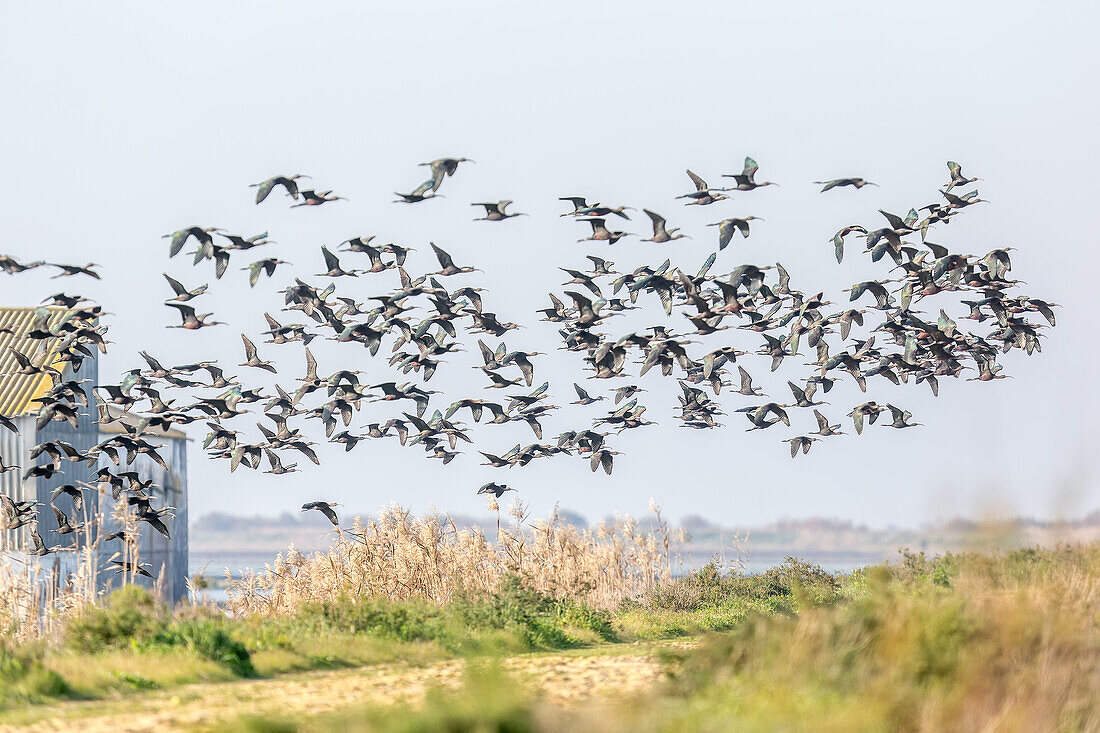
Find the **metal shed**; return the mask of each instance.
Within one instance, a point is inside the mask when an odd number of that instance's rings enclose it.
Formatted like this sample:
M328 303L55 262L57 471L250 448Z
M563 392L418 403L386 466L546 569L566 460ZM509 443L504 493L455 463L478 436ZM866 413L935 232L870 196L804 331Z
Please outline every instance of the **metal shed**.
M54 575L64 574L65 568L76 566L70 557L79 536L56 534L57 522L50 508L52 490L64 484L92 484L96 473L102 466L114 466L104 455L96 466L81 462L66 462L62 471L51 477L23 479L24 471L36 463L29 457L35 445L48 441L66 441L83 454L105 438L123 431L119 424L99 425L96 397L90 388L99 383L98 353L85 360L75 374L66 362L63 379L87 380L88 406L79 409L76 426L55 420L37 429L38 399L51 389L50 378L46 374L29 375L11 374L19 367L8 346L26 354L35 353L38 363L56 363L59 339L32 339L26 335L40 316L48 312L51 327L61 322L70 311L63 308L0 308L0 414L13 420L19 433L0 428L0 457L6 465L18 465L20 470L0 474L0 492L17 501L39 501L37 529L47 544L60 548L56 555L39 558L25 553L30 544L30 527L0 531L0 551L25 562L37 562L48 567ZM159 450L168 467L167 472L143 454L122 470L136 470L143 480L153 479L158 506L174 506L170 541L143 524L137 544L140 562L152 564L148 570L157 578L165 600L173 603L186 597L188 550L187 525L186 435L176 430L151 430L147 438L162 446ZM69 516L82 519L99 516L103 519L95 529L97 535L118 529L109 492L84 491L84 510L78 513L67 495L61 495L53 502ZM99 544L100 568L104 570L117 550L118 541ZM134 426L142 417L108 407L112 415ZM116 576L109 572L99 574L105 585L110 585ZM149 585L153 582L139 576L134 580Z

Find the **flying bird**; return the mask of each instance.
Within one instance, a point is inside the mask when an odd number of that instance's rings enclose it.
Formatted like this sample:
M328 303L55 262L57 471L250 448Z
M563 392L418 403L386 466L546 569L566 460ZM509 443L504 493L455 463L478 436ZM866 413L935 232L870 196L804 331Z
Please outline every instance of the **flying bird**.
M337 506L341 505L335 502L317 501L312 501L302 505L301 509L303 512L312 510L316 510L323 514L334 526L339 526L338 516L332 507Z

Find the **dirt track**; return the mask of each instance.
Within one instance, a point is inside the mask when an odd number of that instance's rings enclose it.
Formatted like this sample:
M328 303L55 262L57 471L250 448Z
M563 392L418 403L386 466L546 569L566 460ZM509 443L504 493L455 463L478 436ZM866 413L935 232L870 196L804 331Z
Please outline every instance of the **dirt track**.
M134 695L125 703L106 701L64 703L50 707L47 718L25 727L0 726L0 731L48 731L79 730L83 733L186 730L211 726L243 714L265 714L288 716L338 710L345 706L366 703L416 702L432 687L457 687L461 682L466 661L452 660L421 667L383 665L282 676L272 679L191 685L170 691ZM635 693L658 681L659 663L649 654L586 656L522 656L503 660L504 669L540 689L545 700L563 705L600 695Z

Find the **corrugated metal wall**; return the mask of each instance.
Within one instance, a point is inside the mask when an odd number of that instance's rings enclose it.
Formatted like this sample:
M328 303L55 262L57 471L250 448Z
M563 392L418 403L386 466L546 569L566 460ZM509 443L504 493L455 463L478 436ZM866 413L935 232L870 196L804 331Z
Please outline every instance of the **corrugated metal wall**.
M19 429L19 433L15 434L5 428L0 428L0 454L3 458L5 465L17 465L21 469L0 474L0 492L17 501L29 500L36 497L36 487L33 480L24 485L22 479L23 467L31 465L29 455L34 443L34 427L35 419L32 415L12 419ZM0 531L0 550L23 548L29 541L30 526L13 530Z
M34 444L50 441L66 441L82 452L86 452L101 440L97 422L98 412L92 387L98 383L98 353L95 358L86 359L77 373L67 379L90 380L82 385L88 393L89 403L87 408L81 407L78 412L78 427L74 429L67 421L53 421L38 431L34 439ZM63 461L61 471L48 480L39 478L37 482L37 499L40 503L39 532L47 544L70 547L77 541L74 535L60 535L55 532L58 526L53 512L50 508L50 494L56 487L66 484L80 485L80 482L90 482L97 468L82 462ZM75 511L70 496L62 495L54 502L74 523L83 517ZM95 516L97 497L94 492L85 492L85 516ZM39 465L50 463L47 456L41 456L36 460Z
M186 584L188 564L188 513L185 439L164 437L149 437L150 442L164 446L158 450L169 467L167 472L145 455L139 456L128 470L137 470L142 480L153 480L157 487L152 493L155 498L154 507L173 506L172 517L164 517L172 539L167 539L144 523L139 523L138 561L152 565L147 570L156 578L160 579L165 601L176 603L187 596ZM106 567L113 552L121 552L122 541L114 540L100 548L101 567ZM103 533L114 531L119 528L110 511L111 499L106 499ZM138 575L134 582L151 588L155 582ZM114 466L107 458L102 458L100 465ZM108 573L105 578L112 582L117 577Z
M21 476L28 466L48 463L46 456L32 462L30 450L37 444L48 441L66 441L83 453L108 436L99 432L97 403L90 387L98 383L98 354L85 361L77 373L66 378L91 380L83 385L89 394L89 407L79 409L78 427L74 429L68 422L52 422L36 432L36 414L24 415L13 420L19 428L19 435L0 427L0 453L6 465L20 465L20 470L0 474L0 491L16 500L36 500L40 502L38 530L47 545L72 548L78 540L78 535L58 535L56 517L50 508L50 495L56 487L66 484L89 483L100 467L109 466L115 471L136 470L144 481L152 479L156 483L154 507L174 506L173 518L165 518L172 537L169 541L144 523L140 524L139 561L152 564L148 571L161 580L164 601L175 603L185 598L188 563L188 517L186 455L186 438L150 435L148 441L164 446L158 450L170 468L167 472L146 456L138 456L132 465L118 468L104 455L96 466L64 461L60 472L48 480L34 479L24 483ZM74 523L95 516L100 508L105 516L101 534L118 529L111 515L113 502L108 496L99 507L100 495L94 491L84 491L85 505L83 512L76 512L69 496L61 495L54 503L67 514ZM17 555L30 545L30 526L16 530L0 531L0 551L15 551ZM24 557L65 576L73 555L63 549L59 554L44 558ZM101 578L109 584L115 583L117 577L107 569L111 556L120 550L120 540L104 544L100 549ZM151 587L153 582L138 576L135 581Z

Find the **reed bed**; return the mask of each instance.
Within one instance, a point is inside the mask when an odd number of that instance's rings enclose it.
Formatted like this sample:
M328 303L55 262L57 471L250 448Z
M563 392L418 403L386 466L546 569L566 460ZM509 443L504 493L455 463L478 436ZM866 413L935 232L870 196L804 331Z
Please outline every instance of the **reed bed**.
M289 615L304 603L369 596L398 600L419 599L443 605L460 597L474 597L495 593L507 578L519 578L526 588L561 598L571 598L601 609L613 608L626 599L638 598L671 579L671 569L686 538L682 531L670 529L657 505L650 505L656 521L644 531L632 517L624 517L582 529L562 520L555 511L547 519L531 520L523 503L516 500L503 515L495 500L488 505L497 515L496 531L489 535L475 528L459 528L447 515L433 512L418 518L396 504L385 508L378 516L362 520L357 517L349 530L338 530L330 551L305 556L292 547L261 571L252 571L237 579L228 576L228 609L235 615Z
M81 517L84 527L76 533L74 547L41 558L18 552L0 553L0 641L17 643L45 639L56 639L62 629L95 603L108 589L109 581L104 576L104 563L118 559L136 566L140 564L137 517L120 504L115 504L111 514L112 526L125 534L117 552L108 555L101 551L98 535L105 525L105 516L101 511L84 512ZM123 584L134 583L136 573L132 570L121 574L119 579ZM159 593L159 579L153 587Z

